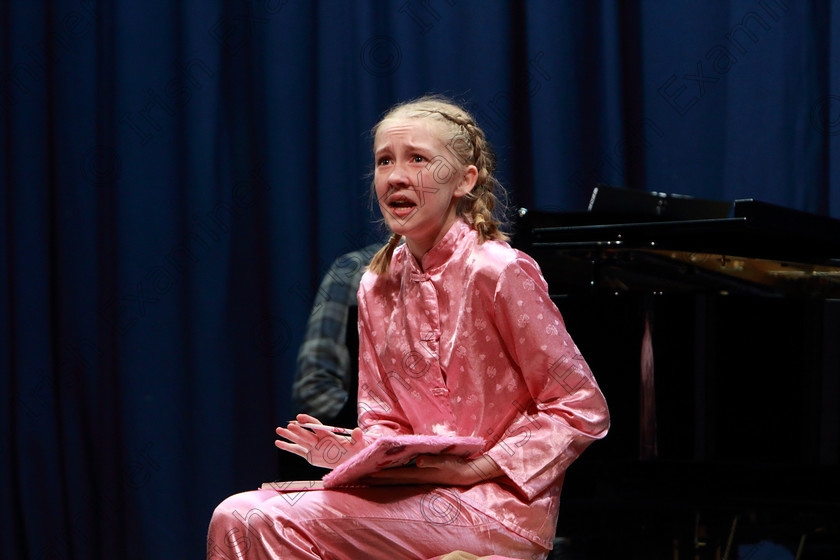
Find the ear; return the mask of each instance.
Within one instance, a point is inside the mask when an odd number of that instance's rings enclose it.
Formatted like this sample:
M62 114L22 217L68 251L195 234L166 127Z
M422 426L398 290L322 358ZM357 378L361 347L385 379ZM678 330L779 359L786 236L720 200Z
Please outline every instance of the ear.
M459 198L467 194L472 191L476 184L478 172L476 165L469 165L464 170L461 181L454 191L453 196Z

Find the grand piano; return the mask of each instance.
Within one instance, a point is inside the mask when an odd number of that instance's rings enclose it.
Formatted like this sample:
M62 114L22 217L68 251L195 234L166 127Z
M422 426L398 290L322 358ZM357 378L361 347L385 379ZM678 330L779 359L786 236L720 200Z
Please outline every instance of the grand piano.
M569 471L561 505L560 536L567 538L563 558L737 558L781 548L805 558L839 558L840 550L840 221L752 200L716 201L598 186L585 212L549 213L520 209L513 243L537 259L570 332L592 368L611 408L611 434L588 449Z

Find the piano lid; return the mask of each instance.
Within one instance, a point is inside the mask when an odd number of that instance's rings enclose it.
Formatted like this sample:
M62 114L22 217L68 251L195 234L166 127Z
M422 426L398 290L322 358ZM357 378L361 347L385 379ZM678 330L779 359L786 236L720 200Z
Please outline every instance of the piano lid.
M595 288L614 292L637 291L671 292L706 291L772 296L840 297L840 221L750 199L728 203L599 186L595 190L587 213L549 213L520 210L516 245L535 256L544 268L550 284L561 285L561 292Z

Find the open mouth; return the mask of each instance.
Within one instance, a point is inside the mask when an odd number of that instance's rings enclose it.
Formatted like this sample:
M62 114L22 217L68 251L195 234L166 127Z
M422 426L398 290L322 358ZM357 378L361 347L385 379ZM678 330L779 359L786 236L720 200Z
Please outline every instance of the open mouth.
M405 196L398 195L389 199L388 204L387 205L390 213L396 217L403 219L412 214L417 209L417 204Z

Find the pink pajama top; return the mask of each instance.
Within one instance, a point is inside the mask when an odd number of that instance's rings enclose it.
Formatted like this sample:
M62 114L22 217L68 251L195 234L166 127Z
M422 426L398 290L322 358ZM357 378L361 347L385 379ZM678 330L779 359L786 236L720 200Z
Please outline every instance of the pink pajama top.
M477 232L459 219L436 246L423 256L421 268L404 244L395 250L387 275L364 274L358 294L360 354L359 375L359 423L368 438L391 434L405 434L477 436L487 440L486 452L507 475L471 487L451 487L463 503L491 516L516 533L548 549L556 529L560 493L565 470L590 443L605 436L610 422L606 402L584 359L566 331L562 317L548 295L547 286L534 259L501 241L478 242Z

